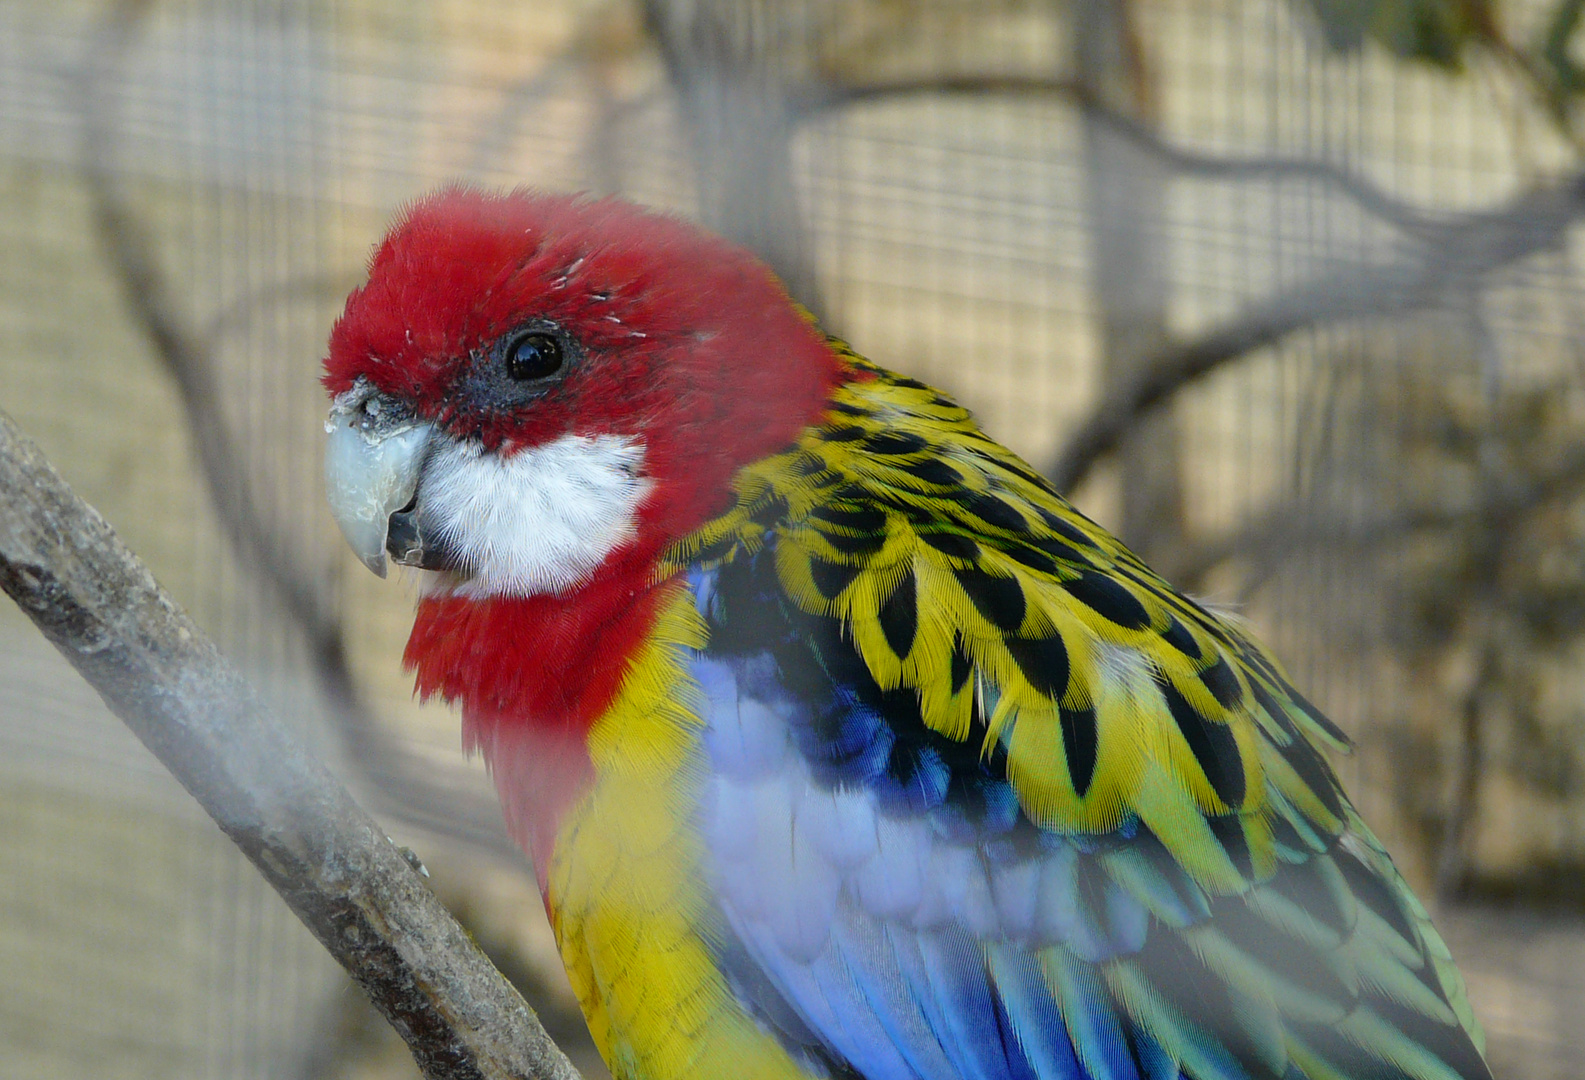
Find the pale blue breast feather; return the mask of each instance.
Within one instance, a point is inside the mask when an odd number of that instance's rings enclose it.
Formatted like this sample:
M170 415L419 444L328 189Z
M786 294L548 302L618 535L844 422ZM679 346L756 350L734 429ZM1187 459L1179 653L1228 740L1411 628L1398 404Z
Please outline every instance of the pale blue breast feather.
M809 722L811 706L790 696L771 655L696 655L690 663L703 697L707 774L698 812L712 888L739 959L756 969L746 985L770 986L780 1001L748 1003L763 1016L790 1010L824 1046L828 1060L869 1080L1102 1080L1146 1080L1134 1063L1151 1060L1148 1048L1120 1046L1121 1026L1109 997L1098 984L1054 987L1039 967L1036 951L1053 943L1082 964L1136 951L1143 943L1148 919L1143 905L1100 873L1086 873L1086 841L1045 835L1037 844L1010 845L1000 833L981 841L967 835L948 807L902 813L868 787L822 781L800 748L797 727ZM699 574L694 587L706 605L713 581Z

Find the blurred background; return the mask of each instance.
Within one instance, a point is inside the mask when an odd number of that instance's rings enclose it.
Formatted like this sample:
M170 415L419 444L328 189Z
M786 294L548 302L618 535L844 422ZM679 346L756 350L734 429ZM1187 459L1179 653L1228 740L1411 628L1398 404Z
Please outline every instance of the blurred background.
M805 303L871 358L941 385L1182 587L1242 611L1359 748L1337 763L1358 803L1438 917L1466 974L1498 1077L1531 1080L1585 1076L1585 319L1578 220L1585 216L1582 0L446 0L426 3L368 0L0 0L0 402L431 872L433 883L593 1077L601 1073L565 987L526 863L505 840L482 768L462 758L454 715L414 704L399 665L414 588L375 580L346 554L325 512L318 466L325 404L315 379L329 327L379 233L405 201L444 179L617 193L696 218L763 253ZM11 605L0 608L0 1057L6 1077L414 1077L406 1053L269 889Z

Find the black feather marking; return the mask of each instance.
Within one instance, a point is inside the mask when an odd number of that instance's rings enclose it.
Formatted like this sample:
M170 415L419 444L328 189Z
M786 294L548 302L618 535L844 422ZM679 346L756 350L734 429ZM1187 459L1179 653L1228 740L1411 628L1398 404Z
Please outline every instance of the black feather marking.
M952 691L954 695L962 690L972 670L972 662L963 648L961 634L955 633L950 662L950 676Z
M1199 678L1213 696L1224 709L1232 711L1240 704L1243 698L1242 688L1236 675L1224 656L1219 655L1216 663L1199 673Z
M1055 576L1057 569L1057 563L1044 553L1018 543L1010 543L1001 549L1007 555L1030 569L1049 575Z
M1335 778L1318 752L1295 726L1288 715L1259 683L1251 681L1251 688L1256 701L1289 737L1289 745L1280 748L1280 753L1305 784L1321 801L1332 816L1341 820L1345 817L1344 797Z
M1254 876L1252 857L1241 819L1235 814L1211 816L1207 822L1210 829L1239 873L1246 879L1252 880Z
M864 441L865 448L871 452L880 455L903 455L917 453L926 449L929 445L928 441L917 433L883 430L870 435Z
M913 378L894 374L889 379L892 385L905 388L930 391L934 392L931 387Z
M751 522L763 528L771 528L783 521L789 512L789 506L785 498L778 495L769 498L753 509L750 515Z
M831 411L850 416L867 416L871 415L870 410L858 405L845 402L835 402L830 405Z
M1170 712L1212 788L1224 804L1235 810L1243 803L1246 792L1246 779L1237 744L1230 727L1201 716L1163 673L1157 671L1155 678Z
M762 553L734 560L721 568L712 594L709 617L715 626L725 627L728 632L723 634L711 633L711 650L734 654L752 653L774 648L789 636L786 611L774 594L768 596L755 571L771 562Z
M1025 677L1036 691L1053 700L1057 699L1065 692L1069 678L1069 656L1060 633L1054 631L1048 636L1033 638L1012 637L1005 640L1006 646Z
M1050 494L1058 494L1055 488L1047 478L1025 467L1021 464L1004 456L996 458L995 464L1001 469Z
M1018 581L1011 578L994 576L973 567L955 568L953 572L978 611L998 629L1015 632L1024 620L1026 604L1022 589Z
M939 551L951 557L968 561L976 560L979 555L979 548L975 541L969 538L955 533L937 532L922 532L918 534L922 540Z
M1282 866L1265 887L1284 898L1342 937L1347 936L1354 926L1351 912L1339 906L1339 899L1320 872L1325 855L1298 864Z
M1347 746L1353 745L1353 740L1301 694L1296 691L1290 689L1290 695L1299 708L1324 731L1334 739Z
M1418 945L1419 937L1413 925L1387 883L1353 854L1341 848L1335 848L1333 857L1350 890L1359 901L1385 921L1396 932L1407 941Z
M913 567L909 566L896 587L880 608L878 615L880 625L889 646L899 659L906 658L912 646L917 628L917 585Z
M927 483L947 487L954 487L962 483L962 476L954 467L942 460L935 458L927 458L916 462L898 463L895 467Z
M1069 593L1101 616L1126 629L1139 630L1147 628L1150 624L1149 613L1136 597L1125 586L1106 574L1093 571L1081 571L1080 576L1062 584Z
M1251 689L1257 705L1267 713L1273 722L1280 726L1290 738L1297 738L1299 733L1286 711L1260 682L1252 679Z
M1060 725L1067 765L1075 791L1081 798L1085 796L1093 780L1098 756L1098 733L1094 709L1071 710L1064 708L1059 710Z
M834 525L862 533L875 533L884 532L888 515L882 510L874 507L847 507L828 505L818 505L810 511L810 516Z
M1395 1028L1450 1066L1456 1074L1469 1080L1490 1080L1492 1073L1464 1029L1456 1024L1447 1024L1384 996L1371 998L1370 1008L1391 1027Z
M1161 634L1162 638L1181 653L1191 659L1197 660L1201 658L1202 654L1199 644L1191 631L1175 616L1169 616L1169 626Z
M1134 959L1149 985L1182 1016L1189 1019L1203 1035L1228 1051L1245 1069L1251 1079L1271 1080L1274 1075L1254 1039L1250 1037L1243 1011L1228 991L1225 981L1209 969L1180 934L1153 928L1142 949Z
M1077 546L1094 550L1099 548L1097 542L1081 529L1057 514L1042 507L1037 509L1040 516L1047 526L1064 538Z
M966 843L995 834L1010 839L1021 832L1032 836L1031 852L1038 846L1038 829L1022 813L1007 778L1007 754L999 745L982 755L983 739L956 740L924 725L917 690L905 687L882 691L839 618L809 614L783 596L772 543L764 549L721 568L709 610L711 654L745 659L769 652L777 678L790 696L798 700L828 703L793 728L794 744L820 783L853 785L873 792L887 812L939 811L941 823L957 822ZM964 686L972 670L966 654L962 661Z
M738 537L730 533L702 546L691 557L692 561L707 564L717 562L730 554L738 542Z
M820 432L821 439L827 442L847 442L856 441L865 437L867 433L863 427L852 425L843 425L825 429Z
M1051 537L1026 537L1025 541L1032 544L1055 559L1080 566L1086 566L1090 563L1078 550L1061 540Z
M884 547L886 540L885 533L869 533L851 536L845 534L821 531L821 535L830 546L841 553L861 557L874 555Z
M1257 650L1248 647L1247 643L1239 643L1237 651L1239 655L1248 666L1274 684L1280 684L1284 681L1268 659Z
M1318 998L1335 1003L1341 1013L1347 1013L1358 1000L1358 996L1337 974L1315 947L1288 933L1252 910L1244 895L1221 898L1213 905L1216 928L1235 946L1278 976Z
M791 464L794 472L799 476L808 477L816 475L825 471L827 467L826 461L818 455L810 452L803 452L794 456Z
M835 563L812 555L810 562L810 572L815 587L825 598L833 600L852 582L859 572L860 566Z
M997 496L986 493L975 492L967 495L961 500L968 510L991 526L1020 534L1029 530L1029 523L1016 508Z
M1302 836L1286 815L1276 814L1269 818L1273 834L1273 841L1279 847L1284 848L1300 857L1313 850L1313 844Z

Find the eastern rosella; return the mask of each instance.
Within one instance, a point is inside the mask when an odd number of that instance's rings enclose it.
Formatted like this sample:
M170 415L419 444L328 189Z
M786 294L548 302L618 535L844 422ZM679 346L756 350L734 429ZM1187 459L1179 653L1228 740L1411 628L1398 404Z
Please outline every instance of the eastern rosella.
M1323 753L1348 743L1241 626L1178 593L939 391L876 366L820 331L755 257L688 224L613 200L449 189L413 205L381 244L330 338L327 474L335 514L362 561L383 575L386 556L432 571L405 654L420 693L460 704L465 744L486 756L511 829L533 859L569 977L605 1059L622 1080L834 1077L870 1080L1487 1079L1480 1032L1449 950L1340 787Z

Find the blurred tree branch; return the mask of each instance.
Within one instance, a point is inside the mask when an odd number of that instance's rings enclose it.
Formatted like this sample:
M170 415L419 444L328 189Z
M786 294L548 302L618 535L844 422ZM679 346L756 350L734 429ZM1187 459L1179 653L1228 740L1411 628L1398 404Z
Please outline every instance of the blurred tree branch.
M243 454L228 425L215 347L224 331L240 317L237 304L226 308L200 333L185 318L160 267L153 238L126 196L116 170L117 128L116 91L129 53L152 6L151 0L121 0L110 7L93 37L79 77L83 175L90 194L97 237L130 309L177 388L193 435L210 500L235 551L280 601L282 610L305 639L307 655L329 713L379 809L413 825L462 840L515 862L522 856L507 836L494 800L468 789L468 775L459 768L449 777L431 762L418 761L387 733L360 694L351 672L342 622L334 606L332 584L293 555L291 547L259 505ZM337 283L330 278L288 283L276 290L285 296L309 291L318 296ZM254 304L275 296L248 297Z
M1390 195L1365 178L1326 162L1273 155L1252 157L1205 154L1172 144L1141 122L1101 103L1083 80L1033 75L945 74L850 85L811 82L779 88L769 84L770 74L733 67L703 14L687 20L657 0L647 6L649 24L702 140L730 140L739 101L716 101L724 81L758 97L780 95L786 100L783 121L747 125L784 148L794 124L835 109L924 94L1020 96L1064 100L1176 177L1249 182L1305 182L1319 184L1404 235L1391 261L1347 265L1258 301L1192 339L1169 341L1110 391L1077 430L1047 472L1062 489L1074 488L1146 413L1204 375L1303 330L1433 306L1457 281L1475 279L1561 243L1563 228L1585 211L1585 175L1519 197L1499 210L1460 215L1430 214ZM705 216L719 228L762 251L791 283L814 281L794 199L777 188L700 165L706 179L715 174L720 198L702 197ZM722 143L712 153L766 164L770 158ZM813 286L795 286L794 294L813 295ZM696 113L710 103L722 115ZM535 94L544 91L543 79L534 79Z
M1074 26L1070 62L1082 89L1079 117L1089 300L1097 325L1102 396L1131 384L1167 341L1172 292L1167 218L1173 172L1151 148L1158 107L1156 86L1142 52L1135 16L1127 0L1075 0L1071 7ZM1145 417L1126 434L1119 454L1120 492L1119 536L1142 556L1171 577L1184 549L1185 517L1180 423L1177 414L1159 410ZM1104 117L1124 119L1124 125L1108 124Z
M1195 338L1173 342L1141 369L1140 376L1099 402L1046 472L1060 489L1071 489L1084 479L1100 458L1113 449L1138 418L1200 378L1259 349L1276 344L1297 331L1433 307L1448 294L1530 256L1559 247L1564 242L1567 226L1585 213L1585 173L1552 186L1518 196L1502 208L1448 218L1416 243L1398 246L1391 261L1347 265L1256 302Z
M363 280L362 274L328 273L287 278L249 290L211 316L194 338L201 352L213 356L229 334L245 329L272 308L302 301L340 301ZM96 184L96 196L103 194ZM102 198L96 197L96 205L102 204Z
M823 313L811 243L796 196L790 144L798 118L795 101L774 65L776 28L774 19L745 19L738 5L712 0L697 3L674 0L645 0L643 7L648 30L656 42L692 133L699 188L699 209L702 222L724 236L755 251L777 273L792 296L817 316Z
M1080 108L1093 122L1103 125L1178 176L1241 182L1264 181L1305 181L1318 183L1353 201L1364 211L1404 231L1418 234L1434 229L1439 221L1389 195L1366 179L1328 162L1275 155L1254 157L1208 154L1180 147L1163 138L1143 122L1102 104L1081 80L1021 75L973 75L911 78L849 86L821 86L802 94L796 105L803 116L877 101L929 94L1007 96L1062 100Z
M1239 181L1307 181L1323 185L1405 235L1388 262L1347 265L1254 302L1221 323L1190 339L1171 341L1099 402L1046 471L1060 489L1072 490L1143 415L1204 375L1303 330L1433 306L1454 287L1479 279L1527 257L1562 245L1566 227L1585 212L1585 172L1520 196L1498 209L1458 215L1429 215L1393 197L1361 177L1324 162L1280 157L1220 157L1176 147L1139 122L1101 104L1079 80L1032 76L960 75L903 79L863 85L815 87L799 99L800 114L808 116L839 107L920 94L1016 95L1068 101L1178 176Z
M429 1080L577 1080L578 1075L523 1000L431 893L407 858L330 774L262 707L251 689L93 509L76 497L35 445L0 415L0 585L195 798L360 986L405 1040Z
M1278 565L1292 557L1310 552L1371 553L1418 533L1471 529L1480 525L1503 532L1528 513L1585 489L1585 447L1581 448L1536 479L1496 485L1473 505L1455 509L1414 509L1364 522L1349 522L1321 507L1306 509L1287 505L1269 511L1231 536L1198 545L1185 561L1180 578L1186 588L1193 589L1215 568L1239 557L1255 558L1262 569L1244 581L1245 594L1258 587Z

